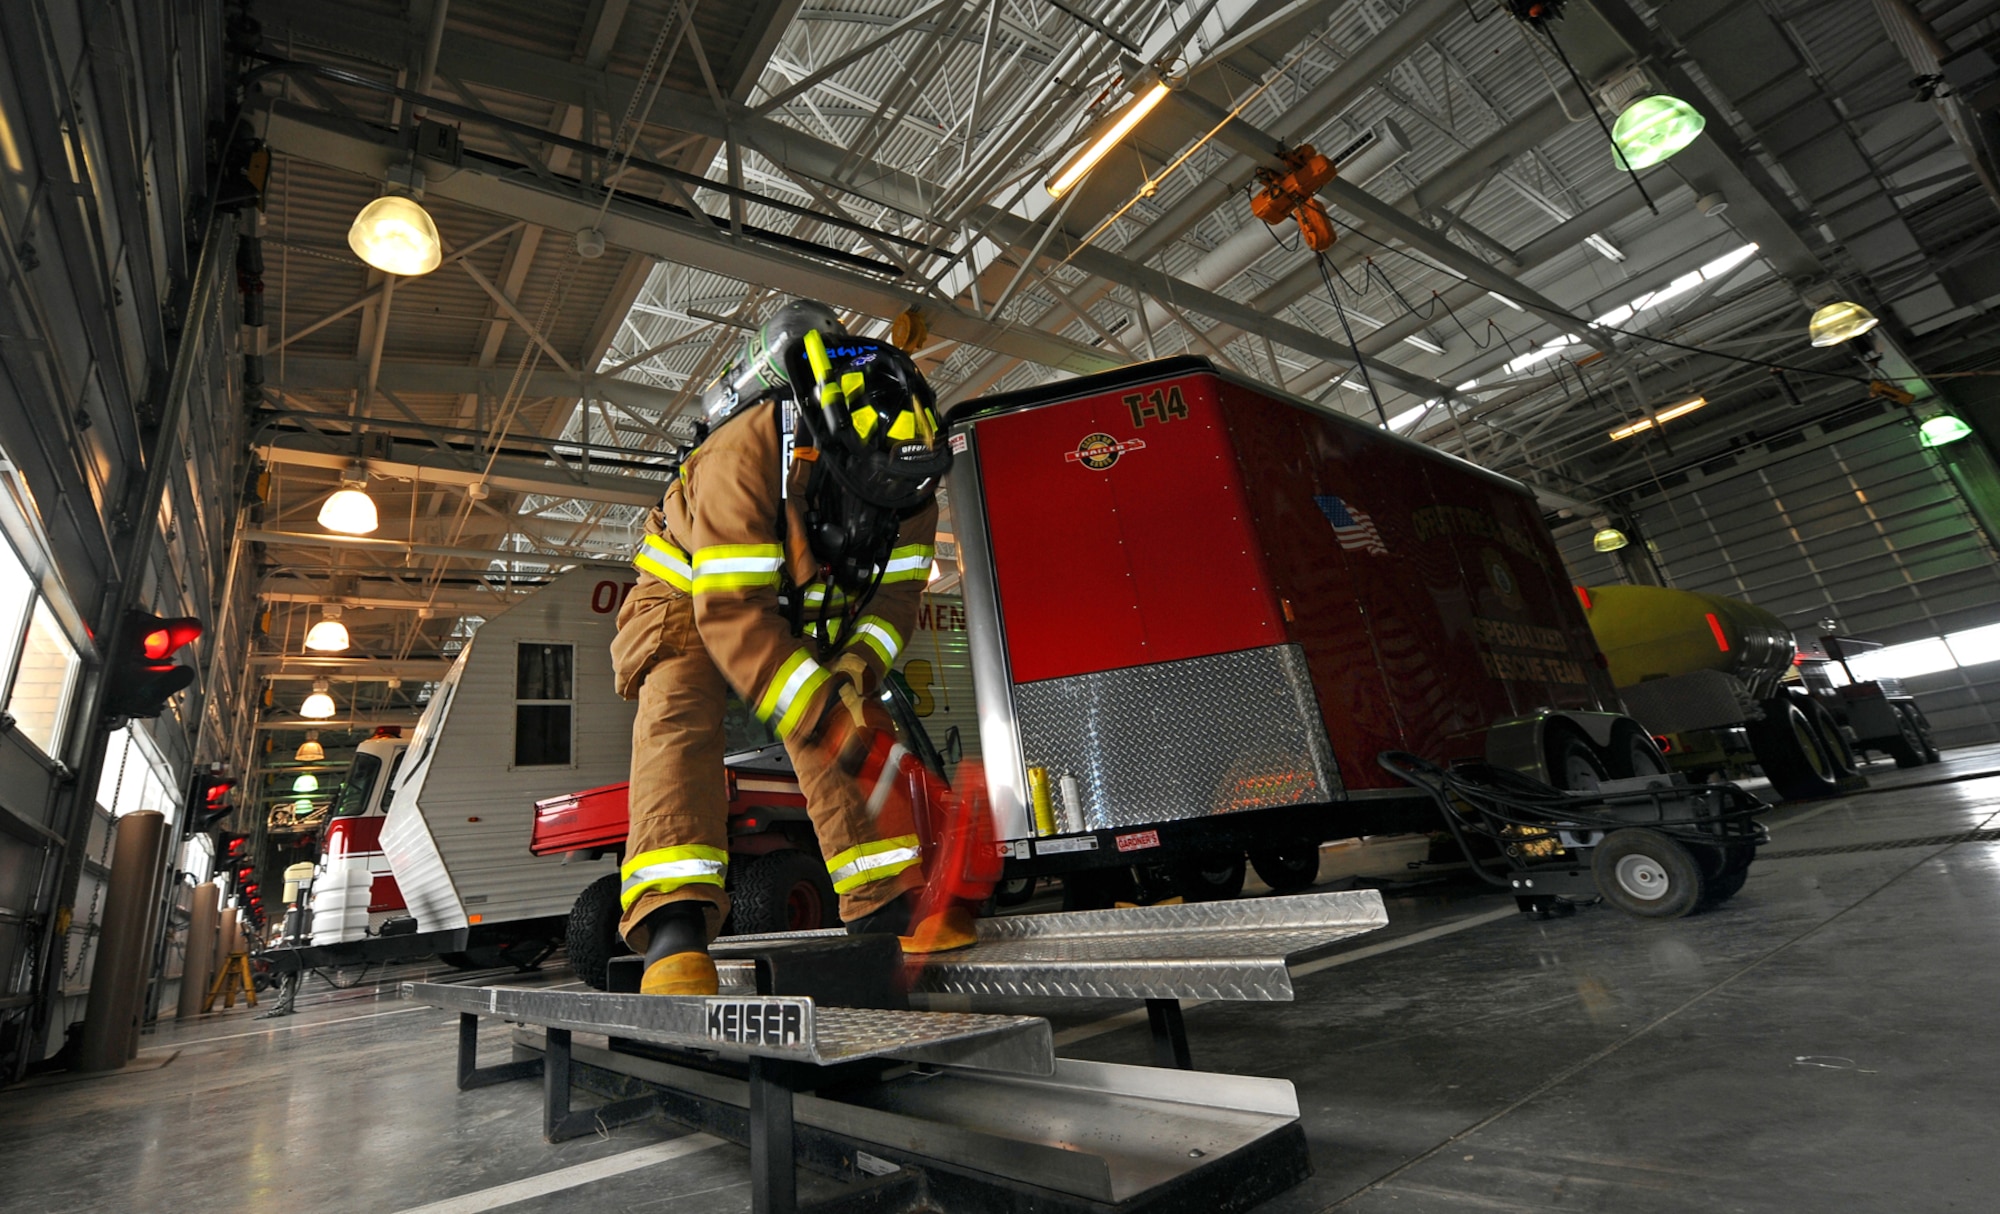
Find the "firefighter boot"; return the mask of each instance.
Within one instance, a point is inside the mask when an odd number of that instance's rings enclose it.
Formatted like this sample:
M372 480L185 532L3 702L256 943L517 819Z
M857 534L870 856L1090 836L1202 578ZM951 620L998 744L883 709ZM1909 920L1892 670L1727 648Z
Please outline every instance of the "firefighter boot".
M686 900L670 903L648 914L642 923L650 933L645 954L646 966L641 983L641 993L651 995L716 995L719 987L716 967L706 951L706 902Z
M964 948L976 943L974 916L969 908L954 902L937 911L928 913L918 906L918 895L913 891L846 925L849 934L894 934L900 938L902 951L907 954L927 954Z

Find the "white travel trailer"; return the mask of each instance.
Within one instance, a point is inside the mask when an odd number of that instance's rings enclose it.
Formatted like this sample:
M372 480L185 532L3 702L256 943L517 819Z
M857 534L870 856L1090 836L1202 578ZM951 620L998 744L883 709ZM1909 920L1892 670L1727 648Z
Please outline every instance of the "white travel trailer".
M561 939L564 917L579 890L604 873L616 870L616 858L536 857L528 848L536 799L626 777L634 706L614 692L609 652L618 609L635 580L632 574L585 567L571 571L479 626L431 697L398 772L380 838L402 896L420 935L465 931L466 943L451 951L485 952L552 945Z

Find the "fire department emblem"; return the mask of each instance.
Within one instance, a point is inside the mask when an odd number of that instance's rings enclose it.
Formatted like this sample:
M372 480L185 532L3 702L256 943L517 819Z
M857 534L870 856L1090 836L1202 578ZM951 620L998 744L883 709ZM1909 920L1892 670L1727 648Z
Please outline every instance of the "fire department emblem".
M1089 469L1099 471L1107 470L1116 464L1121 456L1128 452L1145 448L1146 444L1140 440L1119 440L1105 433L1099 432L1084 436L1075 451L1065 453L1066 462L1079 463Z

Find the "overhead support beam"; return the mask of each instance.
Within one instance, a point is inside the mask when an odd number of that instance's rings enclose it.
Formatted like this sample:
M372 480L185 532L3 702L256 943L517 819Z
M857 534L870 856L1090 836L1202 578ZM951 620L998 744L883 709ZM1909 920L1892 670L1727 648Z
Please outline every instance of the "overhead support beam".
M424 485L442 485L463 488L482 483L490 490L548 495L634 506L653 506L661 500L669 479L663 470L659 477L623 474L512 457L493 457L488 464L475 462L469 466L450 462L454 453L431 445L389 441L385 455L371 451L366 460L371 472ZM355 458L352 440L345 435L293 434L274 435L254 448L259 457L272 464L338 470L348 468Z
M357 610L412 611L428 610L440 616L489 613L511 606L532 591L510 596L494 593L485 594L390 597L334 593L306 586L296 582L268 582L256 595L261 601L275 603L329 604Z
M292 716L288 717L264 717L255 722L258 731L280 731L299 732L315 730L327 733L356 732L387 726L414 728L421 718L416 713L368 713L359 715L345 714L323 720Z
M276 546L331 547L375 552L393 556L414 557L437 557L516 565L522 564L558 568L582 566L631 570L630 559L579 556L541 552L469 548L323 533L304 533L254 529L247 529L239 533L245 542L258 542Z
M388 679L399 678L415 681L432 681L443 677L453 663L453 659L389 659L322 657L306 657L278 654L261 654L250 657L251 664L261 678L273 680L302 680L346 678Z
M745 283L785 282L792 292L825 300L834 306L887 320L910 308L922 308L931 333L1076 374L1112 369L1121 363L1087 345L977 316L943 299L823 262L749 237L734 237L679 212L621 195L613 199L599 220L602 195L582 193L579 188L515 176L514 167L469 156L459 170L426 186L429 194L561 232L597 227L613 245ZM404 154L392 132L365 139L350 129L321 125L315 114L288 106L273 106L264 134L272 151L369 178L379 178Z
M378 390L402 395L417 394L485 395L498 400L514 386L522 398L555 397L601 397L625 405L660 412L672 410L680 396L673 390L617 376L580 374L544 369L523 375L517 388L511 369L384 360L375 379ZM285 391L359 391L366 383L366 362L292 355L284 359L283 374L273 386Z

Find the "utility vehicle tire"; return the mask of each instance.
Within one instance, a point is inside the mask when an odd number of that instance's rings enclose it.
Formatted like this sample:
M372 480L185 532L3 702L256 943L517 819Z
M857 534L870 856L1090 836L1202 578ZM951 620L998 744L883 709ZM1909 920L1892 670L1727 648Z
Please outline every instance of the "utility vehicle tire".
M1613 725L1607 752L1607 767L1612 778L1619 779L1669 774L1670 769L1649 734L1635 722L1621 719Z
M1747 879L1748 872L1746 868L1726 873L1706 881L1700 905L1704 908L1716 906L1732 897L1741 890Z
M566 947L571 968L579 978L598 991L608 989L608 962L630 952L619 933L621 876L617 872L603 874L580 892L571 909L566 926Z
M1644 828L1626 827L1609 833L1594 850L1592 869L1601 895L1609 903L1633 915L1648 918L1677 918L1687 915L1701 903L1705 885L1701 866L1687 847L1661 833Z
M1226 901L1236 899L1242 891L1246 874L1245 858L1241 855L1216 854L1194 857L1175 863L1171 870L1175 889L1186 902Z
M729 893L732 904L730 934L743 935L815 929L839 925L837 898L819 856L789 848L746 859L735 871Z
M1013 907L1022 905L1032 899L1036 892L1037 882L1033 876L999 882L994 888L994 901L1000 907Z
M1550 722L1544 744L1550 786L1566 791L1592 791L1610 777L1605 765L1594 746L1575 728L1559 722Z
M1912 716L1897 705L1895 713L1898 735L1886 742L1884 748L1899 769L1921 767L1925 761L1921 734Z
M1746 723L1746 733L1756 758L1775 791L1785 799L1793 800L1829 796L1838 790L1839 769L1803 705L1786 693L1763 702L1764 720Z
M1298 840L1270 848L1251 851L1248 857L1250 865L1260 879L1275 892L1282 894L1294 893L1310 887L1317 879L1320 862L1320 847L1316 841Z
M1901 755L1891 751L1899 767L1938 762L1940 756L1932 738L1928 721L1913 703L1899 703L1895 705L1902 738L1913 742L1913 749L1918 758L1918 763L1904 764Z
M1805 697L1802 704L1819 738L1836 775L1836 779L1860 775L1860 760L1849 741L1845 732L1831 711L1817 698Z

